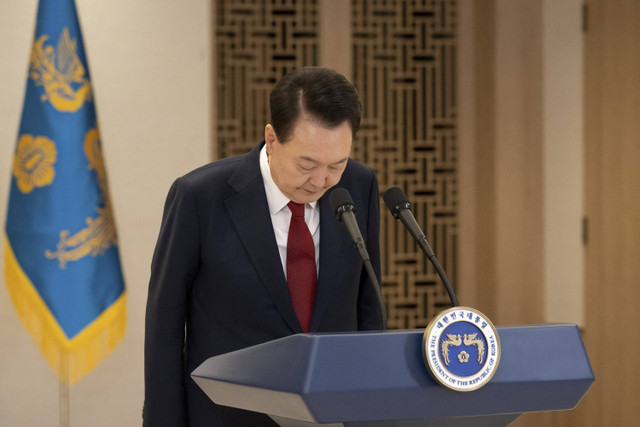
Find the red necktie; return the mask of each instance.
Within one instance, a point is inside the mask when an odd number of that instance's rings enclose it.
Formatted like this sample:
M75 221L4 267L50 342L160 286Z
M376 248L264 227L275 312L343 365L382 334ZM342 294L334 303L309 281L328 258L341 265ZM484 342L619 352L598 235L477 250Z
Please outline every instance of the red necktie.
M305 205L289 201L288 206L292 213L288 237L287 250L287 282L293 306L303 331L308 333L311 320L317 285L317 278L314 241L304 220L304 213Z

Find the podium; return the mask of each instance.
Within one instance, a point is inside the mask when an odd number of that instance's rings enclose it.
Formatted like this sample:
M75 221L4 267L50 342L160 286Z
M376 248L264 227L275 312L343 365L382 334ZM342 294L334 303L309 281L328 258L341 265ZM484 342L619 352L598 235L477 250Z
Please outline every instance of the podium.
M192 377L214 403L267 414L281 426L290 427L319 425L330 426L414 427L423 426L506 426L524 412L563 410L574 408L595 380L577 325L568 324L546 324L497 328L502 348L500 363L494 376L489 383L480 389L468 392L457 392L439 385L430 375L422 360L422 329L379 332L298 334L210 358L193 371Z

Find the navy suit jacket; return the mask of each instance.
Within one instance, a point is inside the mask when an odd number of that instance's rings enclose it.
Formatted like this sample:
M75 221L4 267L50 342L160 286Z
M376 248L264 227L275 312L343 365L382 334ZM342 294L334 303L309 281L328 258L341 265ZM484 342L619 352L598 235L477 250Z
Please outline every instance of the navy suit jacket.
M214 405L189 376L197 366L210 357L290 335L303 332L292 306L271 220L259 164L259 153L264 141L248 154L218 161L202 167L176 180L169 192L152 264L146 315L145 356L145 403L143 412L144 426L258 426L275 424L265 415ZM335 217L328 200L329 190L320 200L320 252L317 293L309 332L351 331L381 329L381 322L376 297L357 251L344 226ZM376 272L380 276L379 243L379 199L377 181L374 171L350 159L337 187L347 188L354 200L356 216Z

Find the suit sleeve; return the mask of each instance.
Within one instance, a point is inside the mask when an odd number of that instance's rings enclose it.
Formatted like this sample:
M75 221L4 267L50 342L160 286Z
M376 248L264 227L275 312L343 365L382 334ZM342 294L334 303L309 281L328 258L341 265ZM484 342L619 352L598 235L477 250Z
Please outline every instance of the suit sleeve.
M380 222L380 204L378 186L376 174L371 169L371 178L369 182L369 193L367 215L366 238L367 249L371 262L379 283L381 283L380 250L379 236ZM382 323L377 297L373 285L363 267L360 284L358 306L358 330L380 330Z
M169 191L165 205L161 227L152 262L146 313L145 332L145 399L143 411L143 425L147 427L162 425L188 425L186 408L184 348L185 344L185 324L189 291L198 269L199 261L199 236L197 207L193 196L187 183L178 178Z

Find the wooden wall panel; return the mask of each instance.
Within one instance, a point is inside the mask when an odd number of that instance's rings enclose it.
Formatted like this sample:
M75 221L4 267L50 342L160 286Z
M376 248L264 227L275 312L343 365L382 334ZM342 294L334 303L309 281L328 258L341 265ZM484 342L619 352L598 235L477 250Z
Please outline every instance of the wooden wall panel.
M640 377L637 367L640 347L640 312L637 305L640 300L640 272L637 261L640 257L640 122L640 52L636 44L640 37L640 2L629 1L589 0L588 4L588 28L585 34L585 131L586 155L585 208L589 223L589 235L586 250L586 321L584 334L585 342L596 377L596 382L575 411L562 417L556 425L569 425L593 427L606 425L617 426L637 425L640 414L637 389Z

